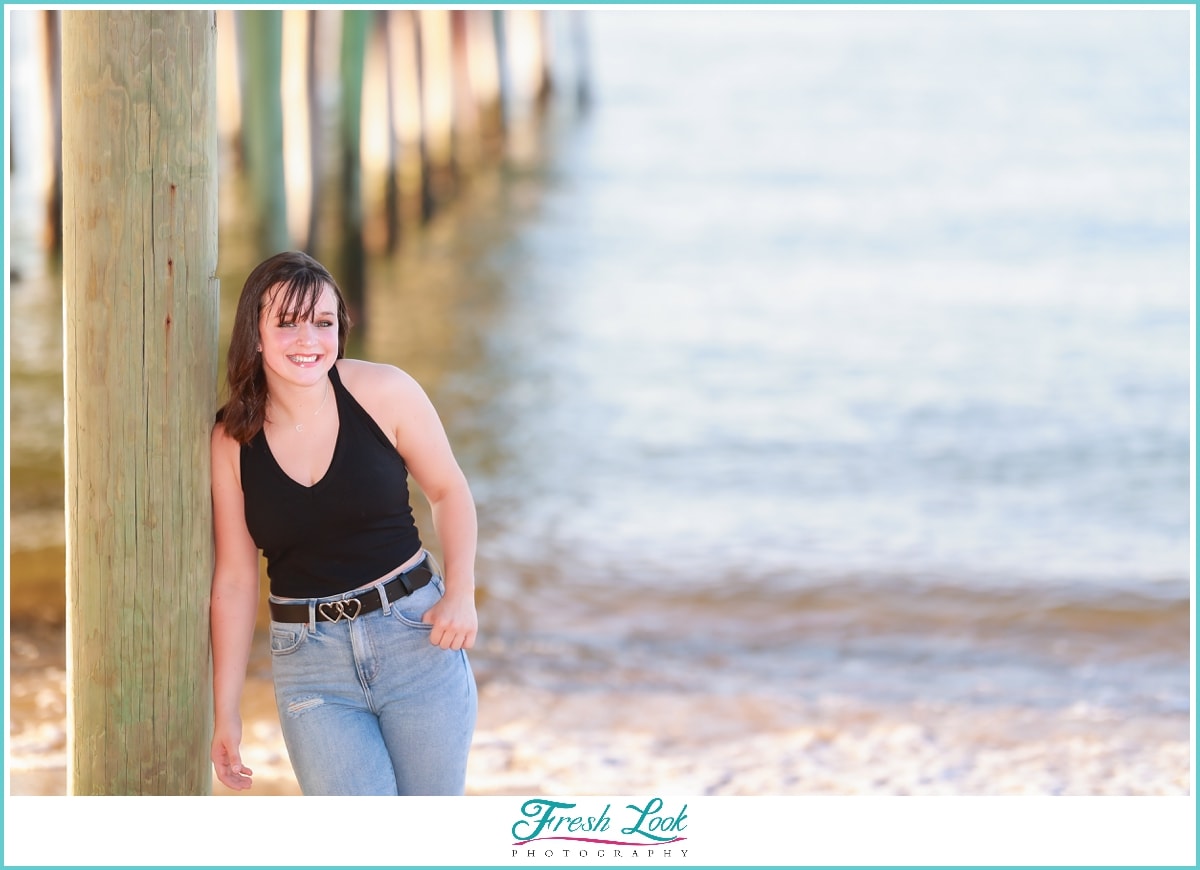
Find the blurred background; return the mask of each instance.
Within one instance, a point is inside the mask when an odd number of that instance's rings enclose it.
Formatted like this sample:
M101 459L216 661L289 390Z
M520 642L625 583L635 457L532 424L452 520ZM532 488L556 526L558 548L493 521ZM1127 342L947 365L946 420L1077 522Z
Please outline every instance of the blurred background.
M303 246L325 261L356 299L354 354L404 367L422 382L438 407L480 507L480 640L472 656L482 697L469 794L1179 794L1191 791L1191 23L1186 9L897 11L867 10L218 11L222 349L245 273L277 248ZM62 299L57 249L55 75L59 12L11 11L10 312L10 766L12 794L64 793ZM259 793L295 793L269 687L269 654L259 638L245 702L247 760ZM426 542L437 549L425 505L418 504Z

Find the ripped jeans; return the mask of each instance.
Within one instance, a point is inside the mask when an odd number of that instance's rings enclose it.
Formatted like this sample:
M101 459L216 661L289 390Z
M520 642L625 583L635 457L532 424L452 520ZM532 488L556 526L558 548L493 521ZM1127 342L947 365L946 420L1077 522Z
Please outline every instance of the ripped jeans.
M465 651L446 651L430 643L430 628L420 617L444 595L444 581L437 575L427 585L381 609L335 622L271 623L270 634L275 693L284 739L300 788L305 795L461 795L465 789L466 763L476 720L477 698L475 681Z

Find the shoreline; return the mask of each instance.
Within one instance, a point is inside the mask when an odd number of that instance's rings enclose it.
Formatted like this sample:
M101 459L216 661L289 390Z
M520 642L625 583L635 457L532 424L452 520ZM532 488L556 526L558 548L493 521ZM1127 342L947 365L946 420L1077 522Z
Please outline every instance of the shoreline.
M468 769L467 795L590 795L619 794L805 796L840 795L1188 795L1191 787L1190 716L1187 712L1150 715L1079 703L1057 709L921 701L891 704L829 693L812 700L754 691L725 694L637 686L597 686L557 691L517 684L487 673L479 680L480 714ZM11 795L65 795L65 672L61 653L53 660L54 641L17 625L12 633ZM256 772L251 796L298 794L279 730L269 675L252 665L242 706L245 724L244 762ZM214 796L243 796L216 784Z

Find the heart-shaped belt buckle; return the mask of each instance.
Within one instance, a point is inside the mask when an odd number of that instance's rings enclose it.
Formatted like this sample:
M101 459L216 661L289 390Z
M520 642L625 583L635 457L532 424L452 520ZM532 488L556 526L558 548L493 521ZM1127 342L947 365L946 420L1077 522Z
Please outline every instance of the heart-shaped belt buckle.
M362 602L358 597L330 602L324 602L318 605L317 611L328 621L337 622L344 618L351 622L362 610Z

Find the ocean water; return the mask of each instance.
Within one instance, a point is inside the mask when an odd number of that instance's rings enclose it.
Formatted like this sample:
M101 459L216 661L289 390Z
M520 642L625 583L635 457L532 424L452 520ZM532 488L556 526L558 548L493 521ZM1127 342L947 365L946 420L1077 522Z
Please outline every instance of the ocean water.
M458 435L481 507L486 669L559 685L647 680L735 687L760 678L788 693L955 697L981 703L1108 704L1178 712L1189 708L1191 349L1189 47L1186 15L1160 11L590 12L592 111L558 118L544 153L514 164L496 220L513 226L464 234L484 249L434 247L427 255L454 281L485 288L492 302L463 301L455 328L474 365L448 376L441 394L461 408ZM560 61L566 87L575 68Z

